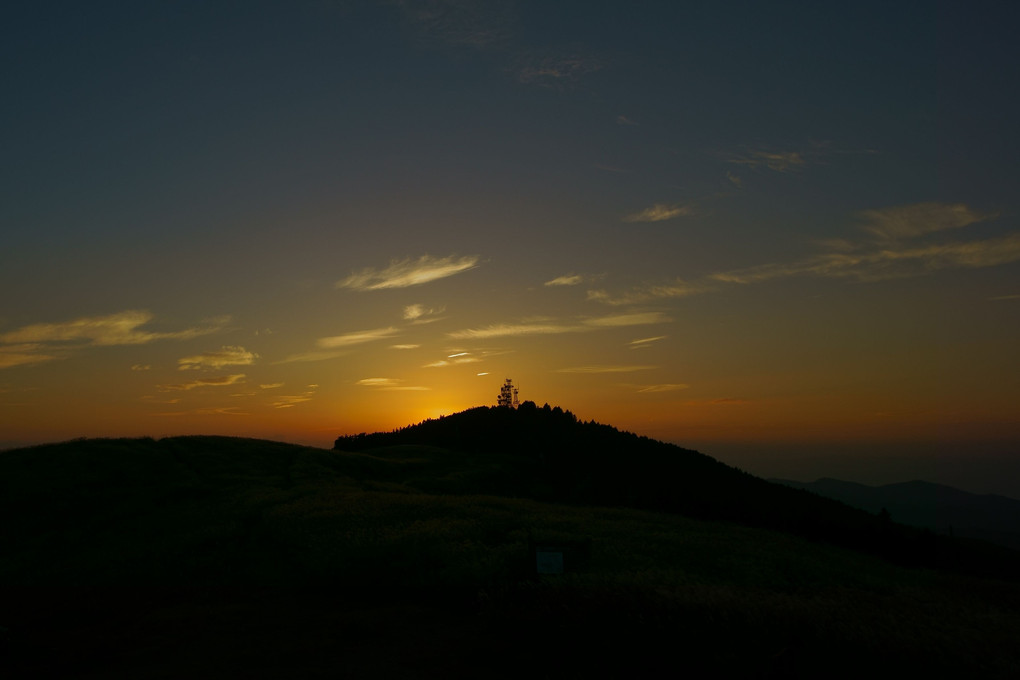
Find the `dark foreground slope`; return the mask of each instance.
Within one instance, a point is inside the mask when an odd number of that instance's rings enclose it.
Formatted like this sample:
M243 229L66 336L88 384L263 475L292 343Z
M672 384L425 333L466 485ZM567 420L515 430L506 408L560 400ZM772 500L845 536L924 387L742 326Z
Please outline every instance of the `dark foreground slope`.
M375 451L397 446L435 446L460 454L463 462L441 478L409 480L423 490L459 493L470 492L521 496L550 501L641 508L780 530L880 555L902 564L947 568L985 575L1006 576L1020 573L1020 553L977 541L961 541L889 522L885 517L812 493L763 480L700 453L591 422L579 422L568 410L539 408L528 401L519 409L481 407L389 432L337 438L335 449L351 451Z
M1020 500L992 494L974 494L952 487L918 480L877 486L873 486L827 478L822 478L810 483L788 480L769 480L784 485L802 489L875 513L886 510L894 520L901 523L930 529L943 534L975 538L993 542L1020 551Z
M518 456L408 444L361 452L334 452L263 441L212 437L157 440L90 440L0 453L0 675L80 677L519 677L543 669L548 677L671 674L720 677L857 677L880 666L892 673L1008 678L1020 662L1020 591L1016 584L928 569L904 568L874 556L776 531L646 510L544 502L489 493L466 493L474 483L491 486L501 470L528 484L529 469ZM531 547L536 543L582 543L589 553L582 569L555 576L536 575Z

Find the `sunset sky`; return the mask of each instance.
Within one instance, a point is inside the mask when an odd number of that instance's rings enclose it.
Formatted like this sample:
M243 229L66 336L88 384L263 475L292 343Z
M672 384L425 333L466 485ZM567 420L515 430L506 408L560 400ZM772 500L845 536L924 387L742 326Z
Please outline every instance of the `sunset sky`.
M1015 34L1019 14L1006 3L896 3L353 1L300 2L18 2L5 10L0 29L3 86L0 224L0 446L95 436L244 435L329 447L337 435L395 427L494 402L503 379L514 378L523 398L701 451L759 474L886 481L917 477L1018 496L1006 478L1020 471L1020 203L1020 61Z

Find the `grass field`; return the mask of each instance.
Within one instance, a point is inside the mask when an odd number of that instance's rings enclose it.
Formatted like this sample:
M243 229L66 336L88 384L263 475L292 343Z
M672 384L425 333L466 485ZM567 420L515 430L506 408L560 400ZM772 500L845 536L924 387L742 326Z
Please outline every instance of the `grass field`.
M2 670L15 675L53 674L85 677L282 676L477 677L628 675L664 668L723 677L851 677L883 671L1011 678L1020 666L1020 586L1016 583L896 566L874 556L773 531L641 510L557 504L469 491L477 481L508 469L499 455L466 462L463 455L432 447L398 447L372 452L342 453L254 440L194 437L159 440L92 440L0 453L0 505L4 518L0 561ZM535 574L533 543L584 542L590 554L582 569L558 575Z

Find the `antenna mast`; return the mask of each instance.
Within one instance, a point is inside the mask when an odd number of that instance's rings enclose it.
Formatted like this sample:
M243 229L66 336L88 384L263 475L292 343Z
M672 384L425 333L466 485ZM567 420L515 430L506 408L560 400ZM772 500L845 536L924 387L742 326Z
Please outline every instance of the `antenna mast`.
M507 378L501 388L497 400L497 407L517 408L519 405L519 392L518 388L514 386L511 379Z

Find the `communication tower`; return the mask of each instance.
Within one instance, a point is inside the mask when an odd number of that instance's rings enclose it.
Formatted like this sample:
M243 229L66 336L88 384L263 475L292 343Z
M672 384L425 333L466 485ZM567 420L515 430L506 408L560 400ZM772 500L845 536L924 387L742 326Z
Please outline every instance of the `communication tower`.
M497 407L517 408L519 404L518 388L514 386L511 379L507 378L501 387L499 395L497 399Z

